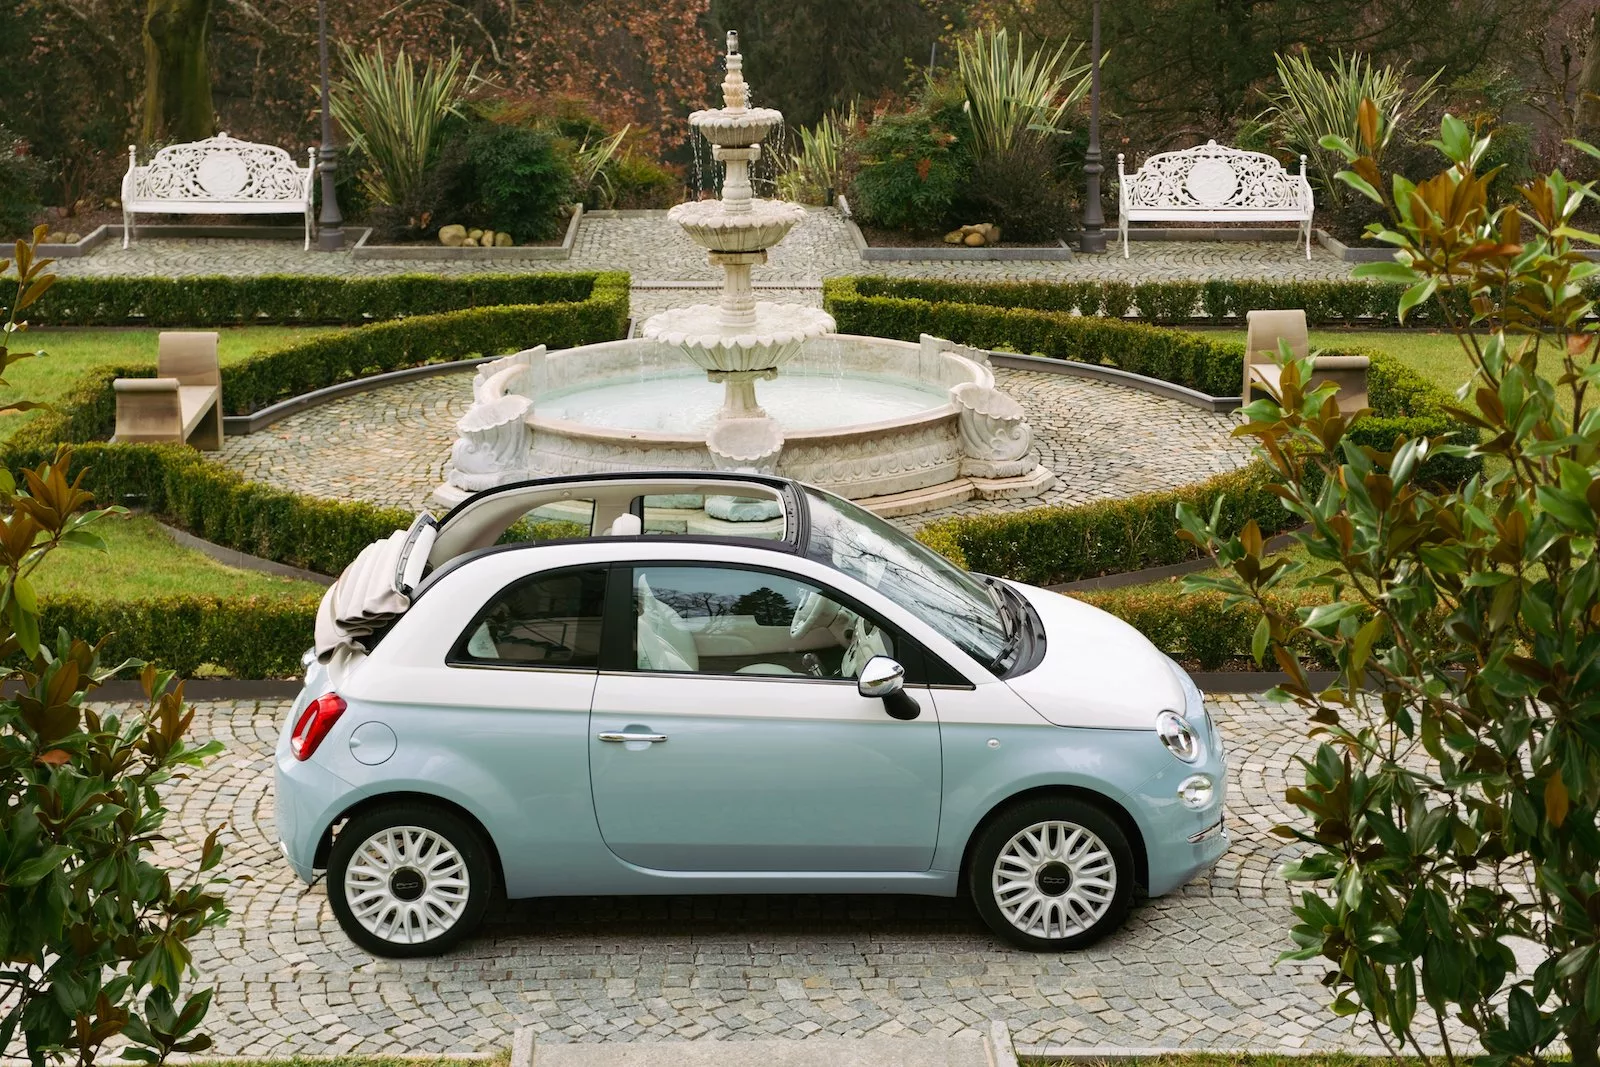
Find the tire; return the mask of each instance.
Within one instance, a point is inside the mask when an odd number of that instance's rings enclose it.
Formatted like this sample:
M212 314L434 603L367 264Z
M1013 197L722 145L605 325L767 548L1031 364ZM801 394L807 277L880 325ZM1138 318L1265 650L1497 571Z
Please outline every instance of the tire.
M421 803L397 803L356 815L341 829L331 849L326 879L331 907L344 933L359 947L374 955L396 958L413 958L442 955L478 927L494 888L494 870L488 847L477 829L458 814Z
M1054 952L1085 948L1115 930L1123 921L1132 898L1136 867L1126 836L1113 818L1092 803L1070 798L1043 798L1021 802L1001 812L975 838L967 874L967 888L978 912L994 933L1012 944L1031 951Z

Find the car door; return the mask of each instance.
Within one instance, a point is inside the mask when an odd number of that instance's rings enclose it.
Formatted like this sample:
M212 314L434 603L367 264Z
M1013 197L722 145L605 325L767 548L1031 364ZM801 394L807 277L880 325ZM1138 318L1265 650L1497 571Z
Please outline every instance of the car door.
M873 653L894 654L895 636L827 590L772 568L675 563L637 565L614 572L607 608L606 649L591 711L589 750L594 803L602 838L616 857L641 867L675 871L921 871L929 868L937 837L941 794L940 737L934 708L919 685L907 685L923 710L912 722L889 717L882 700L861 697L854 677Z

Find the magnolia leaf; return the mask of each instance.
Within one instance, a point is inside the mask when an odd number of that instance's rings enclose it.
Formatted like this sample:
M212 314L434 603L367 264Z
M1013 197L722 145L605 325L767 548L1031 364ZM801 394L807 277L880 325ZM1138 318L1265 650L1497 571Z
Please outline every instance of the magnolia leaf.
M1547 781L1544 792L1544 798L1546 817L1552 826L1559 829L1565 821L1570 808L1570 800L1569 793L1563 781L1561 771L1557 770Z
M1252 657L1259 666L1263 661L1270 636L1270 625L1266 617L1262 616L1258 621L1252 637Z
M1390 260L1359 264L1350 272L1353 277L1386 281L1409 285L1416 284L1419 276L1412 268L1404 264Z

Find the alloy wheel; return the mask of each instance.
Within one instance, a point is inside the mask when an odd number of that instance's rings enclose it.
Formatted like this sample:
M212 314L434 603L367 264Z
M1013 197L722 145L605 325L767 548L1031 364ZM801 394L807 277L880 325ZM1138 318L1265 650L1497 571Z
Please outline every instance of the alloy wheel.
M1034 823L1015 834L1000 850L993 867L991 882L994 899L1003 917L1020 932L1041 939L1062 939L1082 934L1100 921L1111 907L1117 891L1117 866L1111 851L1097 834L1076 823L1052 820Z
M364 840L356 849L345 868L343 890L352 918L371 934L389 944L415 945L440 937L455 927L467 908L472 887L466 861L455 845L434 830L412 825L385 827Z

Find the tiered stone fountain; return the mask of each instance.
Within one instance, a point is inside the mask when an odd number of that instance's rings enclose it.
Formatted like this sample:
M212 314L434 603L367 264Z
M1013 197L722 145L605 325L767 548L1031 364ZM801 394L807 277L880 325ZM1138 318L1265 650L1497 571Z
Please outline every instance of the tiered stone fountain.
M834 334L833 318L818 308L755 300L750 271L807 215L804 206L754 197L749 175L765 137L784 122L776 109L750 107L735 33L729 32L723 108L693 112L689 122L708 140L725 171L721 198L680 204L667 214L725 272L719 302L673 309L646 319L639 338L546 353L543 345L481 366L474 383L474 405L463 418L437 502L450 505L481 489L531 477L631 469L716 469L774 472L828 488L888 515L909 514L975 497L1036 495L1055 480L1037 461L1020 404L997 388L986 355L926 336L918 343ZM767 512L715 498L682 502L686 529L762 520ZM763 389L771 414L757 402L756 381L772 381ZM684 359L705 373L691 377Z

